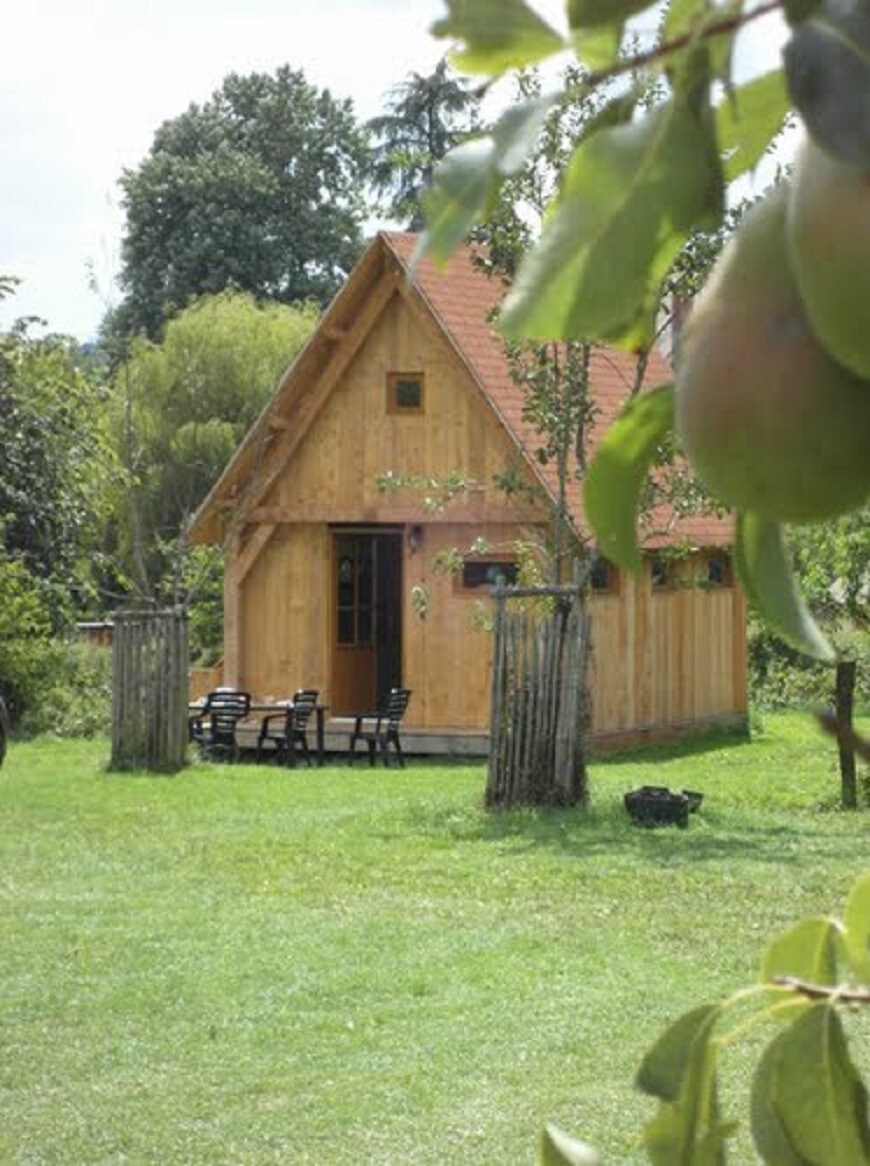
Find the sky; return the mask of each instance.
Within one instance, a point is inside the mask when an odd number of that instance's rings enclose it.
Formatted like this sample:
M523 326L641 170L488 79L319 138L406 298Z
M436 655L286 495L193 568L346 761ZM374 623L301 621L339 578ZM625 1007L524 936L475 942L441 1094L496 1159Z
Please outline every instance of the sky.
M446 8L442 0L29 0L4 19L4 49L0 91L0 273L23 280L15 296L0 303L0 329L9 327L16 317L32 315L45 319L50 330L91 339L106 308L116 302L123 218L118 180L125 168L134 168L145 158L159 124L182 113L190 104L206 102L228 73L273 72L282 63L303 71L308 81L340 98L351 98L360 121L381 112L389 89L413 71L430 73L446 48L427 31ZM743 39L748 71L775 65L784 30L768 23ZM561 18L562 0L538 0L536 8L556 23Z

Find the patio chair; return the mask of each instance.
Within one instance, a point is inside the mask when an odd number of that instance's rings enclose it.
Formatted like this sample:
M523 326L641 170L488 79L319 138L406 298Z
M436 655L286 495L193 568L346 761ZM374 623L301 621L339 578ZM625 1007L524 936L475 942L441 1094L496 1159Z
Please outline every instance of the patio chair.
M307 725L319 699L319 690L311 689L301 689L296 691L290 704L280 712L266 715L263 719L257 745L257 760L261 758L265 742L271 740L280 761L294 768L296 764L296 750L298 745L307 766L312 764L311 755L307 738Z
M404 767L404 761L399 734L399 728L409 702L411 693L409 689L396 687L391 689L379 710L356 715L354 729L350 737L350 764L354 764L357 742L363 742L368 747L369 766L374 766L377 754L379 750L385 766L389 764L389 746L392 745L400 767Z
M249 714L252 697L247 692L229 688L218 688L207 695L202 710L189 720L190 737L198 745L201 755L213 759L237 759L238 753L235 732L237 723Z

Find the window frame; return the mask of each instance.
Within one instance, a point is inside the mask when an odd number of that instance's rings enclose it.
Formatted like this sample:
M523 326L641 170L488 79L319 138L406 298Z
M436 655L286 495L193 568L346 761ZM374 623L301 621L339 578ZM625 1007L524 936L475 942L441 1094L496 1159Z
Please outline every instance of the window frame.
M388 415L403 416L418 416L425 413L425 374L421 371L407 370L405 371L394 371L386 373L386 411ZM419 386L419 404L411 406L401 404L399 400L399 386L404 382L417 382Z
M674 560L667 556L659 554L650 554L648 558L649 562L649 568L650 590L653 595L667 594L674 590L676 585L676 575L674 569ZM656 576L656 564L662 564L665 574L663 580L657 581Z
M621 591L621 574L618 567L609 559L605 556L598 556L589 577L589 587L592 597L618 596ZM606 570L606 580L601 584L596 584L595 577L595 571L602 567Z
M495 580L482 580L478 583L468 583L466 573L469 567L509 567L513 577L505 576L505 583L509 586L516 584L519 574L519 564L517 560L502 558L475 557L464 560L461 568L457 575L457 589L460 593L468 595L479 595L496 584Z
M734 573L732 556L726 550L714 550L708 552L705 557L705 575L702 581L702 586L708 589L717 591L731 589L734 584ZM713 579L710 574L714 563L721 564L721 579Z

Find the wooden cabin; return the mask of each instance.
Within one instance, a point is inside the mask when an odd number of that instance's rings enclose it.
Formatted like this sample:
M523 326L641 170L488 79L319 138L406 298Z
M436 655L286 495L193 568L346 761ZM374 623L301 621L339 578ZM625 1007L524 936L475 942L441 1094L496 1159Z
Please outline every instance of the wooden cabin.
M485 753L489 705L491 638L478 616L486 608L493 574L512 572L518 543L546 535L556 483L552 470L534 456L541 439L523 419L523 397L510 378L503 348L489 320L502 289L460 252L443 269L424 259L412 279L408 272L415 236L383 232L373 240L191 523L189 540L223 544L226 558L224 683L242 686L260 698L284 697L300 686L318 687L334 720L374 706L385 689L400 682L414 691L407 719L410 749ZM730 565L731 523L711 516L664 522L658 514L640 579L604 568L596 577L591 603L593 634L592 728L598 744L625 743L714 724L743 724L746 716L745 607ZM591 378L603 431L628 396L636 363L625 353L597 348L592 357ZM439 477L458 472L471 484L442 508L430 508L420 489L383 490L384 477ZM437 570L438 553L467 548L483 537L489 547L452 574ZM654 354L646 384L670 379L665 360ZM531 489L507 494L495 481L506 473ZM570 498L574 523L582 530L581 500L575 487Z

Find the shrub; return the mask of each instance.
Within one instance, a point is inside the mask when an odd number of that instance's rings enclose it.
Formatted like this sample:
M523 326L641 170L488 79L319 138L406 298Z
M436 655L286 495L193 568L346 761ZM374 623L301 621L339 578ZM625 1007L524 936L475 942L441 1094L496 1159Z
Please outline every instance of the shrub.
M109 732L111 722L112 652L106 647L84 643L53 640L46 647L46 663L50 659L51 668L43 672L43 682L21 718L20 730L27 735L50 733L62 737L88 737Z

